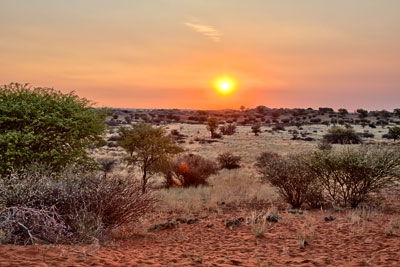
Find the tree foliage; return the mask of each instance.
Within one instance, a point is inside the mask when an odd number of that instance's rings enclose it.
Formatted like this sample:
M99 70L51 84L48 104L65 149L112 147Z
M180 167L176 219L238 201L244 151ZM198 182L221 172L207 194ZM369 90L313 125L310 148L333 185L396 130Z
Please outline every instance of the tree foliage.
M215 118L214 117L210 117L207 122L207 130L210 131L211 135L211 138L214 138L215 137L216 131L218 128L218 120Z
M141 123L128 128L123 126L119 130L120 138L118 142L121 147L125 149L128 154L127 160L128 164L139 168L142 173L142 192L145 193L148 181L154 174L163 172L168 165L170 157L183 151L181 147L175 144L171 137L166 133L165 129L158 127L154 127L149 124Z
M389 128L389 130L388 135L394 140L396 140L400 139L400 127L397 126Z
M105 115L104 110L95 109L87 99L77 97L73 92L65 94L51 88L34 88L27 84L10 83L12 84L0 86L0 174L10 173L11 169L17 170L35 162L46 164L53 170L57 171L68 165L76 163L90 163L94 162L88 157L86 149L94 145L101 139L105 129L104 123Z

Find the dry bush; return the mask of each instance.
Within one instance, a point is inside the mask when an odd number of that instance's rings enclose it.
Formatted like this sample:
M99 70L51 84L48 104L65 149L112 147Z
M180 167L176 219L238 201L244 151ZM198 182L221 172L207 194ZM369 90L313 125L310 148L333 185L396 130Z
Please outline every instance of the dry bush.
M223 136L224 135L231 135L235 134L237 125L233 123L229 123L231 124L228 124L224 125L219 127L221 128L219 128Z
M326 198L332 203L343 207L350 206L354 208L364 201L367 201L371 195L394 184L400 177L400 150L383 147L371 147L363 146L358 148L349 148L337 151L316 151L310 157L308 164L315 177L324 190Z
M311 175L308 166L304 163L308 156L305 154L293 154L285 156L281 156L276 153L268 152L264 152L257 160L256 167L261 176L262 181L267 182L276 187L279 193L288 203L292 205L292 208L299 208L307 199L307 197L319 197L323 194L317 194L319 188L313 175ZM309 202L316 202L320 200L311 198Z
M198 155L191 154L187 154L178 157L170 162L168 170L165 176L166 182L166 186L169 187L173 185L177 185L185 187L204 185L208 184L207 180L212 174L216 174L219 169L217 164Z
M112 229L126 223L136 221L153 208L155 199L151 193L141 194L141 184L132 177L122 177L115 175L104 176L100 174L72 170L68 170L62 173L54 174L35 172L14 173L6 177L0 177L0 200L6 207L19 206L38 210L54 208L68 227L69 231L79 240L86 240L89 236L98 238Z
M48 209L36 209L24 207L9 207L0 212L0 231L2 235L0 239L1 243L25 244L23 245L39 243L57 243L61 241L65 241L70 236L67 225L65 224L60 215L56 212L54 208Z
M335 127L333 127L328 130L328 133L323 136L323 140L328 143L335 144L361 144L362 140L360 136L351 128Z
M239 162L241 159L241 157L239 156L235 156L230 152L226 152L221 154L217 157L217 161L219 162L221 170L222 169L233 169L240 168Z

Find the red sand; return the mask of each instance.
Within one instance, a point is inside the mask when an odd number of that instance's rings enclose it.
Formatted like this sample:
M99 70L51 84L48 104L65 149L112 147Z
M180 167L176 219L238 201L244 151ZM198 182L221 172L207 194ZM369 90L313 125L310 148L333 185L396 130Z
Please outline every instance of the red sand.
M189 225L183 224L176 228L154 232L141 236L132 237L127 240L121 240L109 242L101 246L91 245L68 246L64 245L45 245L25 246L6 245L0 246L0 266L286 266L290 265L303 266L400 266L400 236L388 236L385 232L385 228L389 223L389 215L383 215L373 216L370 221L363 218L359 224L353 224L347 217L346 213L333 214L338 218L331 222L325 222L322 212L313 212L308 215L308 219L314 219L315 235L309 245L302 249L297 246L296 231L305 223L307 215L284 215L287 217L276 224L271 224L264 237L258 238L252 234L251 227L245 223L233 229L226 228L224 220L236 217L226 215L211 219L204 219L197 223ZM214 224L214 228L208 228L207 224Z

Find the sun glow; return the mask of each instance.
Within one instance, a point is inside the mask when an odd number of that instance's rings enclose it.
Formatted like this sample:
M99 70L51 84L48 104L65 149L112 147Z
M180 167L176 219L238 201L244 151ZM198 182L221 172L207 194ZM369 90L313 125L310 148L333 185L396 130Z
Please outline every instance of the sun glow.
M228 95L232 93L236 87L236 82L233 78L226 76L221 76L223 77L219 77L214 80L214 87L220 94L224 95Z

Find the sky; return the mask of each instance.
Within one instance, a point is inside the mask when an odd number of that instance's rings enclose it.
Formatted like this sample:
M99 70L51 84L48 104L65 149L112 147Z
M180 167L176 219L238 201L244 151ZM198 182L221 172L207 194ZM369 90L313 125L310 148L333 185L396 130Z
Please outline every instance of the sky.
M400 108L400 0L394 0L245 0L58 0L0 0L0 85L12 82L29 83L33 86L53 87L64 92L75 91L77 95L93 101L99 106L132 108L237 109L241 106L254 107L261 105L273 108L291 108L326 107L354 109L363 108L371 110ZM213 79L224 75L236 79L236 89L230 95L221 95L213 87Z

